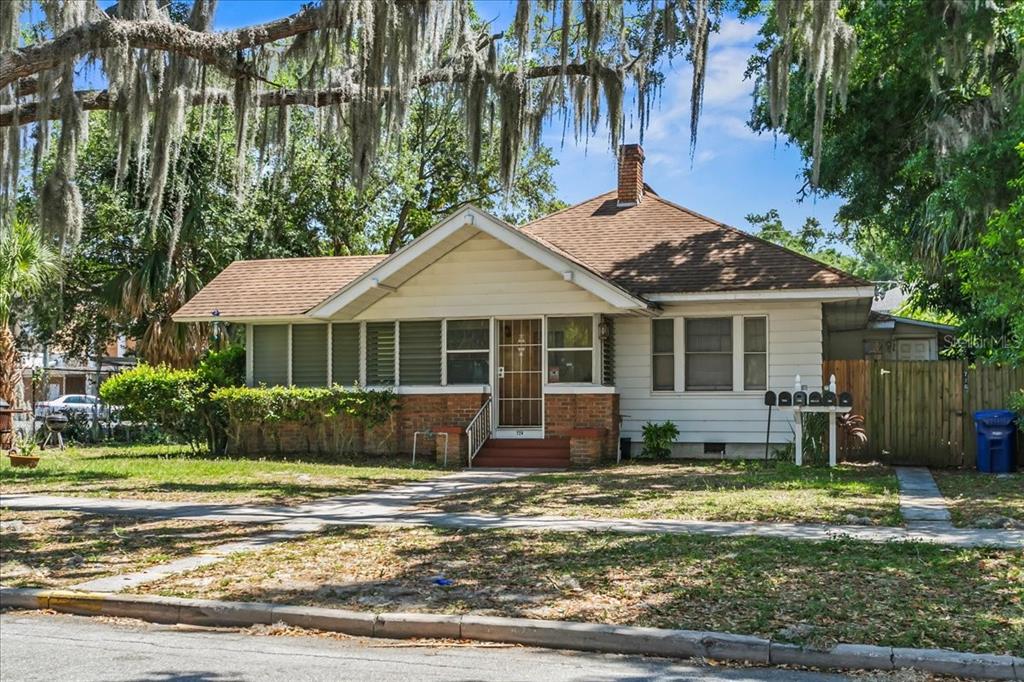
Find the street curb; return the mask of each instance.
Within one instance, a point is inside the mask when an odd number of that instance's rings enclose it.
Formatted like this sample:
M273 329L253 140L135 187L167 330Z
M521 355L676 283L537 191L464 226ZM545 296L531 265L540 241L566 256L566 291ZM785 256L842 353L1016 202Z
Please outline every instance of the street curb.
M838 669L888 670L907 668L933 673L997 680L1024 680L1024 658L936 649L912 649L841 643L826 651L749 636L715 632L678 630L588 623L469 615L463 616L415 613L372 613L323 608L168 597L0 587L0 608L39 609L90 616L130 617L156 623L240 627L279 623L352 635L394 638L425 638L462 639L520 644L549 648L607 652L677 658L701 657L714 660Z

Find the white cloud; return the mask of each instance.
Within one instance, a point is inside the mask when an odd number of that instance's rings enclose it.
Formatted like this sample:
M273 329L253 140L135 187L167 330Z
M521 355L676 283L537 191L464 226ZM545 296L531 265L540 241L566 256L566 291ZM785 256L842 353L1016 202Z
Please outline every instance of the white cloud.
M753 44L762 25L762 22L743 22L735 18L728 18L721 22L719 31L710 37L710 46L713 48L717 46L731 46L739 44Z

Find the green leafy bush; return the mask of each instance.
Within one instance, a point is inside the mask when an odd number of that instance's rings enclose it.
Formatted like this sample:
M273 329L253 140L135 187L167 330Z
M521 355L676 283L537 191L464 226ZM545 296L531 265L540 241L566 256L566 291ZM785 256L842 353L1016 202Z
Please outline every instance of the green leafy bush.
M1020 422L1024 423L1024 389L1020 389L1010 395L1009 400L1009 408L1018 414ZM1024 424L1020 427L1024 430Z
M233 346L220 351L212 351L203 358L196 369L174 369L163 365L157 366L143 364L114 376L100 386L100 396L107 404L121 406L121 419L155 425L171 436L196 448L205 443L211 453L222 454L226 445L226 415L221 406L212 402L210 398L212 392L220 388L241 385L245 378L245 349L239 346Z
M678 429L672 421L668 421L658 424L649 422L643 426L642 433L644 446L642 455L646 457L658 458L667 457L671 454L671 446L679 435Z
M141 364L134 368L113 376L100 386L100 397L108 404L121 407L121 419L137 422L155 423L168 433L195 446L207 438L207 420L202 413L208 402L210 387L198 370L187 370L173 369L163 365L155 366Z
M256 425L276 436L275 426L283 422L299 422L307 427L307 434L312 433L315 428L323 431L332 417L345 414L365 429L372 429L387 422L398 406L398 397L393 391L367 390L356 387L346 388L336 385L328 388L264 387L234 387L217 389L211 396L211 401L227 415L232 439L240 446L245 425Z

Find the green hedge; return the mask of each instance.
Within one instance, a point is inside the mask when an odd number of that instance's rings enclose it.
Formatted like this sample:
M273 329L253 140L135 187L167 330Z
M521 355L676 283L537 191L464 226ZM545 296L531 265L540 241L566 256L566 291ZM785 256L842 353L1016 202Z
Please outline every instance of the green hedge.
M341 414L348 414L366 427L371 428L386 421L397 407L398 399L393 391L367 391L357 387L347 388L336 385L328 388L264 387L253 388L245 387L220 388L212 393L211 400L225 409L232 419L244 423L260 423L282 421L309 421Z
M113 376L100 386L100 396L107 404L120 406L122 419L155 424L172 436L197 448L204 442L212 453L222 453L226 444L226 416L221 407L211 401L211 393L220 388L244 383L245 351L240 347L230 347L220 351L212 351L201 361L196 369L174 369L163 365L155 366L143 364Z

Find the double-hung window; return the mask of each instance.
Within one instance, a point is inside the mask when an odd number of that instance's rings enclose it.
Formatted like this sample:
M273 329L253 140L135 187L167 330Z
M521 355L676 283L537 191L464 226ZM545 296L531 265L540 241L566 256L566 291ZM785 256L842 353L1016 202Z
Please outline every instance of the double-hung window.
M674 331L675 321L672 317L652 320L652 388L656 391L675 391L675 353L674 346L675 336Z
M730 316L721 318L694 318L685 320L685 336L684 340L685 358L685 389L695 391L733 391L733 320Z
M591 383L593 379L594 317L586 317L553 317L547 319L548 375L548 383Z
M744 334L743 339L744 343L743 347L744 390L765 390L767 386L767 317L744 317L743 322Z
M682 361L683 391L759 391L767 388L768 361L767 316L737 316L673 319L666 318L651 320L651 385L653 391L679 391L677 361ZM682 331L681 347L677 336Z
M446 365L448 385L472 384L489 384L490 321L486 319L469 319L467 320L447 320L446 325Z

